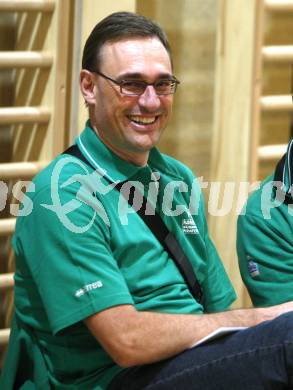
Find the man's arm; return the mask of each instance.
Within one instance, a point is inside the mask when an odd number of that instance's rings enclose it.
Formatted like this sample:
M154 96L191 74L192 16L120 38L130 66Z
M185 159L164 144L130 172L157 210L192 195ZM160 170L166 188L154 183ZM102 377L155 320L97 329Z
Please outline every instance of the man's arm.
M171 314L148 312L139 312L131 305L117 306L103 311L87 318L84 322L98 341L118 365L125 367L153 363L173 356L189 348L199 340L220 327L231 326L241 326L250 327L266 320L270 320L286 312L293 310L293 301L284 304L266 308L244 309L227 311L221 313L197 315Z

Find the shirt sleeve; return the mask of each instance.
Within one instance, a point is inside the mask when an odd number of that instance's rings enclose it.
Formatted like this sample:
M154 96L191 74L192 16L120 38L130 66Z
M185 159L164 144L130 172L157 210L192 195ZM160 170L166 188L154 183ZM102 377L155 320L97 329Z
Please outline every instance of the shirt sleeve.
M237 249L239 265L242 278L250 294L252 301L255 306L269 306L284 302L293 299L293 258L292 235L292 223L288 220L293 217L289 215L284 204L279 209L275 209L271 219L264 219L263 217L254 215L243 215L238 218L237 239Z
M76 186L67 186L61 192L63 210L59 207L59 211L51 207L52 203L50 188L41 189L33 199L33 211L30 215L26 216L16 237L18 244L25 255L25 260L35 283L52 330L55 333L89 316L113 306L125 304L133 304L133 300L130 294L124 278L119 269L112 253L110 242L110 230L106 223L90 205L80 202L77 206L69 202L76 198ZM71 207L73 211L67 211Z

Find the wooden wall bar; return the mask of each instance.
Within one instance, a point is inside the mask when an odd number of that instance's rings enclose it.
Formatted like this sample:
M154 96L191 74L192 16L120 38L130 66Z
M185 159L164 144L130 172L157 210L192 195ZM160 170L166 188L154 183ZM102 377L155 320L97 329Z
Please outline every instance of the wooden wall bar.
M17 200L13 198L20 191L19 180L31 178L57 154L64 149L67 129L65 118L69 117L70 113L66 105L68 101L67 75L70 62L70 35L65 33L70 30L70 7L73 2L69 0L56 1L46 0L18 0L10 1L0 0L0 153L0 180L5 182L8 189L6 206L1 210L0 221L0 287L1 291L0 314L0 368L3 360L5 347L9 334L9 326L13 308L12 288L13 284L14 259L10 242L15 227L14 204Z

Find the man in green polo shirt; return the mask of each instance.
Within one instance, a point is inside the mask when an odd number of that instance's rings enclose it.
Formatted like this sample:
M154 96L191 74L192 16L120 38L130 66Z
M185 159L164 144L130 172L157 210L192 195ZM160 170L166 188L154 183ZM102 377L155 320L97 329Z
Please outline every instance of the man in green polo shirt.
M24 199L13 240L16 257L15 288L15 313L8 354L1 385L3 389L138 389L260 389L278 384L278 388L287 388L293 381L293 302L267 309L227 311L236 296L208 234L203 202L198 183L188 168L174 159L160 153L155 147L170 118L174 93L179 82L173 73L170 46L162 29L149 19L132 13L120 12L109 16L96 25L85 44L80 82L81 91L89 110L89 119L75 146L57 158L35 178ZM168 233L162 241L147 224L147 216L155 213L161 218ZM249 328L200 345L194 345L224 327L245 327ZM195 274L204 298L194 293L195 284L187 282ZM143 194L147 199L143 216L139 214ZM182 274L183 261L189 259L189 272Z
M288 145L287 152L278 164L275 173L267 178L255 192L251 195L243 212L238 218L237 246L240 270L243 280L247 287L254 306L269 306L293 300L293 198L292 194L293 174L293 138Z

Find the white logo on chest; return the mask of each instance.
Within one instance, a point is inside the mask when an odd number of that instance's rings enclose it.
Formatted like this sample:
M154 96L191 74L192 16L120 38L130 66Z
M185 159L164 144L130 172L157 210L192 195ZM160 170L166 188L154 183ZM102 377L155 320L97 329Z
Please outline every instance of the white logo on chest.
M199 233L198 229L192 217L190 217L182 220L182 229L185 235L186 234L199 234Z

